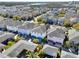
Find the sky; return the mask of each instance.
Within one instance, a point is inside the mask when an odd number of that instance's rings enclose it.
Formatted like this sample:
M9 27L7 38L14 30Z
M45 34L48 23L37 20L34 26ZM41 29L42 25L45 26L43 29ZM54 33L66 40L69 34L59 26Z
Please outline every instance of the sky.
M50 1L54 2L63 1L61 2L66 1L79 1L79 0L0 0L0 2L52 2Z

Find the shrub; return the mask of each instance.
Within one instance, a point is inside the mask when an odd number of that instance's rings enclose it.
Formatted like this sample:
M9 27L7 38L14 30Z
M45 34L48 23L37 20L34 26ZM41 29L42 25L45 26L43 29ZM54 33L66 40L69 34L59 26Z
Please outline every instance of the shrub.
M67 27L71 27L72 25L69 20L65 20L64 22L64 26Z
M39 40L37 39L33 39L33 43L39 44L37 43L39 43Z
M75 24L74 23L73 28L74 28L78 30L79 30L79 23Z

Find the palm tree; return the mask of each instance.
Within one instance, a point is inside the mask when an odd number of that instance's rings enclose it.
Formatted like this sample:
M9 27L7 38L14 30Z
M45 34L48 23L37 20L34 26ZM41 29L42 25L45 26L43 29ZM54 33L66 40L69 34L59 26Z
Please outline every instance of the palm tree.
M30 58L39 58L39 55L38 57L37 53L29 51L27 51L26 54L27 57Z
M15 42L19 41L21 38L19 35L16 35L14 38Z

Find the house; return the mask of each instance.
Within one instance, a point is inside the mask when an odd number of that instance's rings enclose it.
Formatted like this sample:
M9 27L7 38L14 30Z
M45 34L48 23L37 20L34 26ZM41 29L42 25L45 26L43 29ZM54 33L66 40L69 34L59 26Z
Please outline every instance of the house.
M32 38L38 38L41 43L42 39L46 37L46 25L42 25L41 23L41 25L33 29L31 33Z
M21 25L23 26L19 26L18 29L18 33L28 35L31 33L32 29L33 29L39 26L38 24L34 23L27 22L23 24Z
M15 34L7 32L4 32L0 31L0 42L2 42L10 38L12 38L16 35Z
M5 22L7 30L15 32L18 31L18 27L22 25L24 23L20 21L7 20L5 20Z
M67 52L62 50L61 53L61 58L78 58L78 55L72 54L74 53Z
M53 45L59 47L62 45L63 45L63 44L65 40L65 32L61 29L58 28L54 29L53 31L53 28L51 32L50 30L47 35L47 38L48 44Z
M3 19L2 21L1 19L0 24L0 30L4 30L6 27Z
M19 26L23 24L23 22L19 21L15 21L11 19L5 18L7 19L5 19L1 21L0 22L1 27L0 25L1 30L2 29L6 29L5 28L9 31L17 32L15 31L17 31Z
M68 35L70 43L74 42L72 43L76 44L79 44L79 31L73 28L69 30L68 31Z
M63 27L64 23L65 17L59 17L58 20L58 25L62 25Z
M34 43L23 40L21 40L19 41L11 47L4 52L3 54L11 57L17 57L18 54L20 54L20 52L24 50L24 49L29 51L33 51L32 52L36 49L37 45L38 44L34 44Z
M58 48L56 47L51 46L47 44L45 44L42 50L43 50L44 54L50 55L51 56L55 58L57 57Z
M10 58L10 57L1 53L0 54L0 58Z
M71 23L74 23L72 24L77 23L79 22L79 16L72 16L74 17L70 17L70 19L69 19Z

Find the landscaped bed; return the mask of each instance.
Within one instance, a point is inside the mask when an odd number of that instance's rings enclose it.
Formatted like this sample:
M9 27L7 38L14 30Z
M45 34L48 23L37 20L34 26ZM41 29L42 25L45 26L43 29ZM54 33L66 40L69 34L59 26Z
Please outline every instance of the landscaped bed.
M17 34L14 38L10 38L2 42L2 44L6 45L4 47L4 49L8 49L9 48L16 43L21 39Z

